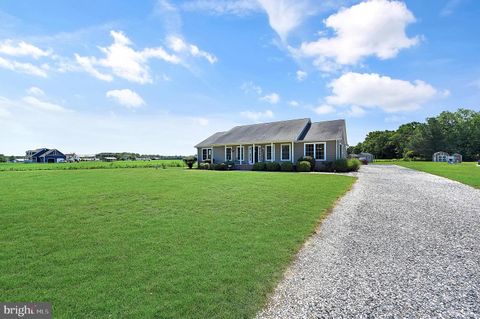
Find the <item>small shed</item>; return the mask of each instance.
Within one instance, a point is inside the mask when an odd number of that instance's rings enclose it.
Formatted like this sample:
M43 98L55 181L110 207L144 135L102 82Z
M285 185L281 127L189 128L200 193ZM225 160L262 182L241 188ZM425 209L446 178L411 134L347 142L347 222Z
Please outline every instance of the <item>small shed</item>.
M112 162L117 160L117 158L112 156L110 157L104 157L104 160L108 162Z
M358 159L362 160L366 160L369 164L370 163L374 161L374 155L370 153L363 152L358 154Z
M459 163L463 162L462 161L462 155L458 153L455 153L452 155L454 162Z
M432 157L432 161L435 162L448 162L448 160L449 154L445 152L441 151L434 153Z

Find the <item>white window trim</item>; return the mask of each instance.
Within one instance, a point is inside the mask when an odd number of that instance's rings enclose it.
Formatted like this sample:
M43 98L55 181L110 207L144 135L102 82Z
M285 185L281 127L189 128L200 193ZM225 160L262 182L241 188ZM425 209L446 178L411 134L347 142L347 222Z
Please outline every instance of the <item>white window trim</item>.
M265 161L272 161L273 159L273 147L270 145L266 145L265 148ZM267 148L270 148L271 149L270 154L270 158L268 158L268 153Z
M202 148L202 161L209 160L213 160L210 158L208 158L208 154L208 150L210 150L211 157L213 155L213 151L212 148ZM207 158L204 158L203 155L203 151L206 150L207 150L206 154L207 156Z
M307 142L309 143L304 143L304 151L303 156L306 156L306 145L314 145L314 149L313 152L315 160L316 161L326 161L326 152L327 154L326 142ZM324 148L324 155L323 159L317 159L316 156L316 145L318 144L323 144Z
M239 157L235 156L235 159L238 161L244 161L244 147L242 146L237 146L236 148L236 152L238 153L235 153L240 155Z
M281 144L280 149L280 160L283 161L291 161L291 144ZM289 147L289 151L288 152L289 158L287 159L283 159L283 146L287 146Z

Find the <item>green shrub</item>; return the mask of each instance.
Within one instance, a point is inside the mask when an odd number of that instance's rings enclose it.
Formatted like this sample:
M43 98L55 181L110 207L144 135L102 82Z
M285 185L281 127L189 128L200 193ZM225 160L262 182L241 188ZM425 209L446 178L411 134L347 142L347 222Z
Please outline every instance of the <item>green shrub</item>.
M359 160L357 159L339 159L335 161L334 160L332 167L333 170L337 172L347 172L358 171L359 168L361 164Z
M263 162L256 162L258 163L254 163L252 169L254 171L265 171L266 169L266 164Z
M308 161L300 161L297 166L297 171L300 172L310 172L311 170L311 163Z
M232 161L228 161L224 163L226 164L224 165L226 165L228 170L234 170L235 168L235 163Z
M183 160L189 169L192 169L193 166L197 161L196 157L192 156L187 156L189 157L185 157Z
M217 163L219 164L214 164L213 167L214 170L222 170L222 171L227 169L227 165L224 163Z
M282 162L281 165L281 171L288 171L290 172L294 170L293 164L290 162Z
M210 169L210 164L208 163L200 163L198 167L200 169L206 170Z
M306 161L310 163L310 170L313 171L316 165L316 162L314 158L310 156L306 156L299 158L297 162L298 163L303 162L301 161Z
M275 162L267 162L266 165L266 170L269 171L280 171L281 168L279 163Z

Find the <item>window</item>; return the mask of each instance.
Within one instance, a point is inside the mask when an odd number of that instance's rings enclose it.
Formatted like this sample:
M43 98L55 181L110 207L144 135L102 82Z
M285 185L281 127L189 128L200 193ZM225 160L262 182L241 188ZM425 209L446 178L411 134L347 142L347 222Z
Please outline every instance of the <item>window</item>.
M230 147L226 147L225 150L225 160L228 161L232 161L232 148Z
M284 161L289 161L290 159L290 144L281 144L281 160Z
M327 160L326 159L326 154L325 150L326 144L325 142L321 142L319 143L308 143L304 144L304 156L309 156L314 158L319 161Z
M271 145L267 145L265 151L266 162L267 161L271 161L272 159L272 147Z
M319 143L315 144L315 159L318 160L325 160L325 143Z
M315 158L315 145L313 144L304 144L304 156L309 156L313 158Z
M202 149L202 160L204 161L209 160L211 159L212 149L210 148L206 148Z
M243 161L244 159L244 147L237 146L236 151L236 160L239 161Z

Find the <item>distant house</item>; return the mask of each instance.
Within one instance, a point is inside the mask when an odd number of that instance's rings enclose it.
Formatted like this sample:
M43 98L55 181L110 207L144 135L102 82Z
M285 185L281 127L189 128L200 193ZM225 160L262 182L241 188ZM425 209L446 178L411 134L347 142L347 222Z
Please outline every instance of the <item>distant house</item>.
M79 160L82 161L95 161L100 160L95 156L97 155L91 154L82 154L84 155L79 155Z
M310 156L315 159L317 166L322 166L326 162L346 157L347 137L345 120L338 120L318 122L312 122L309 118L282 121L241 126L237 126L225 132L218 132L196 145L199 162L212 161L216 163L223 162L234 162L239 168L246 169L251 168L254 163L261 162L290 162L295 163L300 157Z
M39 163L56 163L65 162L66 160L66 156L61 152L56 149L38 148L40 149L30 150L26 151L26 156L25 160L28 162Z
M117 158L112 156L113 157L106 157L102 158L106 161L109 162L117 161Z
M432 159L433 162L442 162L457 163L461 163L462 161L462 155L457 153L453 154L454 155L450 155L446 152L440 151L433 154Z
M71 153L69 154L65 154L66 158L66 161L69 162L78 162L80 161L80 157L76 154L75 153Z

